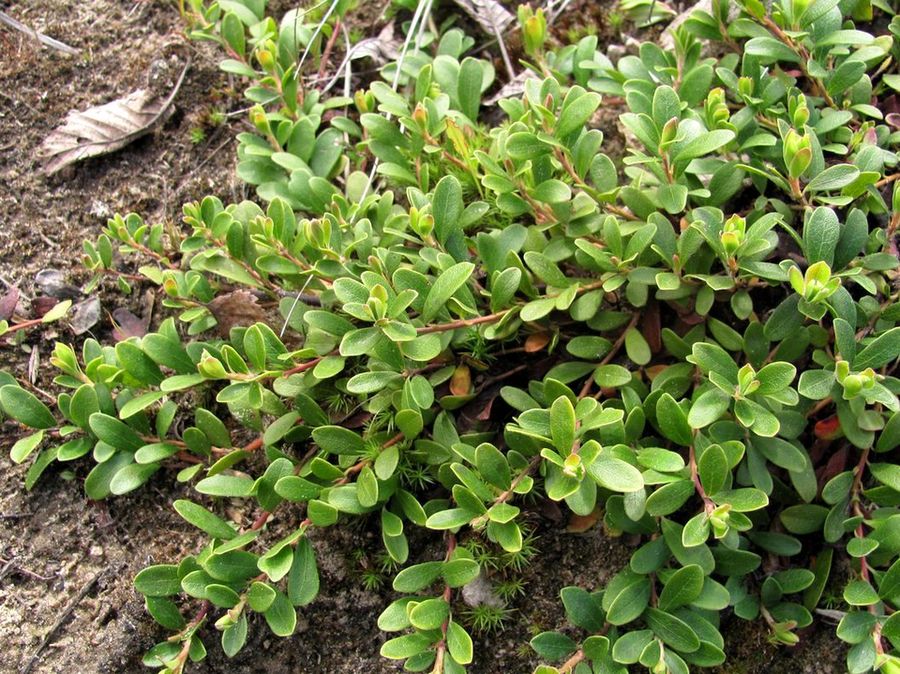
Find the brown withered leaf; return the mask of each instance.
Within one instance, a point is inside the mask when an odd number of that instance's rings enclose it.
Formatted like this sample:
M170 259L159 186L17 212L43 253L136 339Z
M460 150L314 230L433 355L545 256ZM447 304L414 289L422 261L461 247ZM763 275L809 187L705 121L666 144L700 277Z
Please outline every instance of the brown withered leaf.
M42 295L34 298L31 303L32 313L34 318L41 318L60 302L56 298Z
M116 341L122 341L131 337L142 337L147 334L148 324L146 320L139 317L126 308L118 308L112 312L112 318L114 326L112 335Z
M167 119L172 110L172 104L188 70L186 65L171 93L163 99L152 91L140 89L114 101L82 111L70 111L63 123L46 137L37 155L44 160L44 173L52 174L80 160L109 153L121 148L153 130Z
M587 515L577 515L573 513L570 515L568 523L565 530L570 533L583 533L593 528L599 520L602 514L603 510L599 507Z
M256 296L248 290L235 290L219 296L208 303L207 307L217 322L217 330L222 337L228 337L232 328L240 326L248 326L265 320L265 312L258 304Z
M450 381L449 389L452 394L456 396L464 396L469 394L472 386L470 368L466 365L460 365L455 369Z
M7 292L0 298L0 320L7 320L11 319L15 311L19 297L19 289L15 286L11 286Z
M551 337L549 332L540 332L531 334L527 337L524 346L524 351L527 353L532 353L540 351L549 343Z

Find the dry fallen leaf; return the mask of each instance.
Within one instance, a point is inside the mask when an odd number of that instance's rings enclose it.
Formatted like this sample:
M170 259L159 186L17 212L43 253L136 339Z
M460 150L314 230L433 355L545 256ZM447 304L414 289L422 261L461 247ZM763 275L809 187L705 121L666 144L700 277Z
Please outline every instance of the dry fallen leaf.
M256 296L245 290L236 290L216 297L206 305L217 322L217 330L221 336L228 337L232 328L239 326L248 326L258 322L264 322L265 314L262 308L258 305Z
M15 286L11 286L7 292L7 293L0 297L0 320L7 320L11 319L15 311L19 297L19 289Z
M118 308L112 312L112 319L114 327L112 332L113 336L116 341L122 341L131 337L142 337L147 333L148 325L147 321L137 316L126 308Z
M71 328L75 335L79 335L85 333L99 321L101 313L101 305L99 297L95 295L73 305L73 314L69 321Z
M498 32L503 32L515 18L504 6L495 0L454 0L458 5L477 22L484 32L495 38Z
M184 79L187 69L186 65L171 93L163 99L153 92L143 89L137 90L120 99L82 111L70 111L64 122L47 136L38 153L44 161L44 173L52 174L80 160L109 153L119 149L151 131L164 121L171 113L173 101Z
M449 388L452 394L456 396L463 396L468 395L471 389L471 374L468 365L460 365L455 369L451 379Z

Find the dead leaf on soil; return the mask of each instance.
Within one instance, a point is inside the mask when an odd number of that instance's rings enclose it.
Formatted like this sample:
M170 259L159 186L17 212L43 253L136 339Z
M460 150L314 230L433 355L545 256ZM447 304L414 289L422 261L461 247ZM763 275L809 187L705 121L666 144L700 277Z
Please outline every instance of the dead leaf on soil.
M496 0L454 0L458 5L477 22L484 32L493 37L504 30L514 19L514 15Z
M76 299L82 295L80 289L68 283L66 276L63 272L55 269L42 269L35 276L34 281L43 294L54 298L63 299Z
M239 326L248 326L258 322L264 322L265 314L262 308L258 305L256 296L245 290L236 290L216 297L206 305L217 322L217 328L220 335L224 337L228 337L232 328Z
M0 297L0 320L7 320L11 319L15 311L19 297L19 289L15 286L11 286L7 292L7 293Z
M85 333L99 321L101 313L101 304L98 296L93 296L77 303L73 307L73 313L69 322L71 328L75 335L79 335Z
M350 58L357 59L366 57L370 58L378 65L383 65L389 61L396 60L399 56L402 43L394 37L394 24L392 20L381 30L377 36L364 39L353 46L350 52Z
M143 89L137 90L120 99L82 111L70 111L63 124L56 128L44 141L38 153L44 161L44 173L52 174L80 160L109 153L122 148L142 136L150 132L167 119L172 110L172 104L187 72L188 64L184 67L172 92L165 98L161 98L153 92Z
M55 297L43 295L34 298L31 303L32 314L34 318L41 318L60 302Z

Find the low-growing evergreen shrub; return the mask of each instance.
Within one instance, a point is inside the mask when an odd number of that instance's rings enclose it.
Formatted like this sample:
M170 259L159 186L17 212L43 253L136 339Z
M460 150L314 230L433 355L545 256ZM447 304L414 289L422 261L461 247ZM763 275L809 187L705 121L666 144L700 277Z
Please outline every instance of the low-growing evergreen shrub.
M383 575L398 595L377 620L390 635L380 652L412 670L454 674L491 656L475 652L463 619L468 611L489 630L513 618L501 606L475 614L460 602L460 588L482 575L517 594L516 572L536 554L522 515L535 499L549 499L617 534L639 539L629 563L603 587L563 587L561 597L573 629L540 633L530 644L545 662L536 672L621 673L637 663L655 674L676 674L725 662L721 615L765 622L774 642L791 646L814 620L825 590L841 596L837 636L848 644L848 672L900 672L900 512L900 471L892 454L900 441L897 223L900 219L895 123L884 102L899 90L897 22L884 2L861 0L716 1L675 30L672 51L648 41L613 65L598 49L597 36L551 50L544 13L520 10L525 57L534 76L495 110L483 104L497 77L490 61L466 55L475 42L456 27L436 36L425 29L428 5L417 6L400 58L354 98L322 96L298 77L304 59L317 60L332 26L292 11L279 23L264 16L264 0L206 3L192 0L183 9L194 37L218 41L229 54L222 68L247 80L252 130L239 134L239 173L260 199L227 205L212 196L184 207L185 230L118 215L85 251L86 267L130 290L122 265L136 264L172 313L153 330L106 346L88 338L79 352L60 342L52 359L60 392L53 410L5 374L0 399L4 414L32 430L11 449L17 463L36 455L27 477L29 488L53 462L93 463L83 485L89 499L113 497L166 478L190 484L197 495L172 505L208 542L200 552L145 568L134 581L154 619L173 633L145 655L145 664L175 674L206 655L201 628L213 622L229 657L241 650L256 613L280 636L293 634L298 614L321 590L310 532L361 517L381 533L387 561L369 569L366 582L377 588ZM609 157L594 116L620 105L628 154ZM408 548L410 528L432 531L445 551L429 559ZM245 500L256 519L242 527L222 517L217 498ZM347 9L337 1L320 10L332 21ZM276 519L285 536L268 533Z

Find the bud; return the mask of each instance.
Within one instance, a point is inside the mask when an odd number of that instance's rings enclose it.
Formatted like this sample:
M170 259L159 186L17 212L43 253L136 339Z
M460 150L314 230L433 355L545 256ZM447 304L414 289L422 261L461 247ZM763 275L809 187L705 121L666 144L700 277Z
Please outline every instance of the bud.
M197 367L199 373L206 378L211 379L225 379L229 377L223 365L218 359L211 355L208 351L204 350L200 361Z
M837 289L831 290L831 271L829 265L823 261L819 261L810 266L807 270L804 277L804 296L808 301L813 302L817 300L821 301L832 294Z
M803 296L805 292L805 286L802 272L800 270L798 266L792 266L789 271L789 281L794 291L799 295Z
M863 380L863 387L866 389L872 389L876 382L877 376L874 370L870 367L859 373L860 376Z
M809 137L805 135L801 136L796 130L790 129L783 141L783 157L785 165L788 170L789 176L792 180L800 177L810 165L812 156L811 145Z
M257 130L264 134L269 135L271 131L265 111L261 105L256 105L251 108L249 113L251 122Z
M165 293L172 297L178 297L179 294L177 281L169 275L168 277L164 278L162 286Z
M854 374L849 374L844 379L842 383L844 390L844 399L851 399L857 396L861 391L863 387L863 379L860 375Z
M754 82L752 78L745 76L739 78L738 83L738 90L741 95L745 97L749 97L753 96L754 90Z
M799 22L800 19L806 11L810 4L811 0L792 0L792 15L794 22Z
M274 58L272 52L267 49L260 49L257 53L257 59L263 69L267 71L271 71L274 65Z
M226 613L216 621L214 625L217 630L223 631L236 624L234 619L227 613Z
M849 363L844 360L838 360L835 365L835 375L838 382L842 383L849 373Z
M411 227L421 239L427 239L431 236L434 226L434 218L429 214L418 215L418 217L414 222L411 217Z
M746 393L751 384L755 380L756 372L752 365L748 363L741 367L738 373L738 381L742 393Z
M354 95L354 101L358 111L361 113L371 112L374 108L374 95L368 91L357 90Z
M810 115L805 95L801 93L796 97L791 99L789 106L791 108L790 113L794 128L803 128L809 120Z
M418 103L412 114L413 120L424 128L427 124L428 120L428 114L426 108L420 103Z
M578 479L582 479L584 477L585 469L579 455L575 453L572 453L565 458L563 471L565 475Z
M660 136L660 143L659 148L661 152L676 139L679 120L677 117L673 117L667 121L662 130Z
M726 253L729 257L733 257L735 253L740 246L741 241L739 235L735 232L729 232L727 231L722 233L720 239Z
M532 9L530 5L520 5L518 9L518 18L522 28L524 45L526 53L532 56L538 55L542 52L547 32L547 24L543 9L539 8L536 12Z

